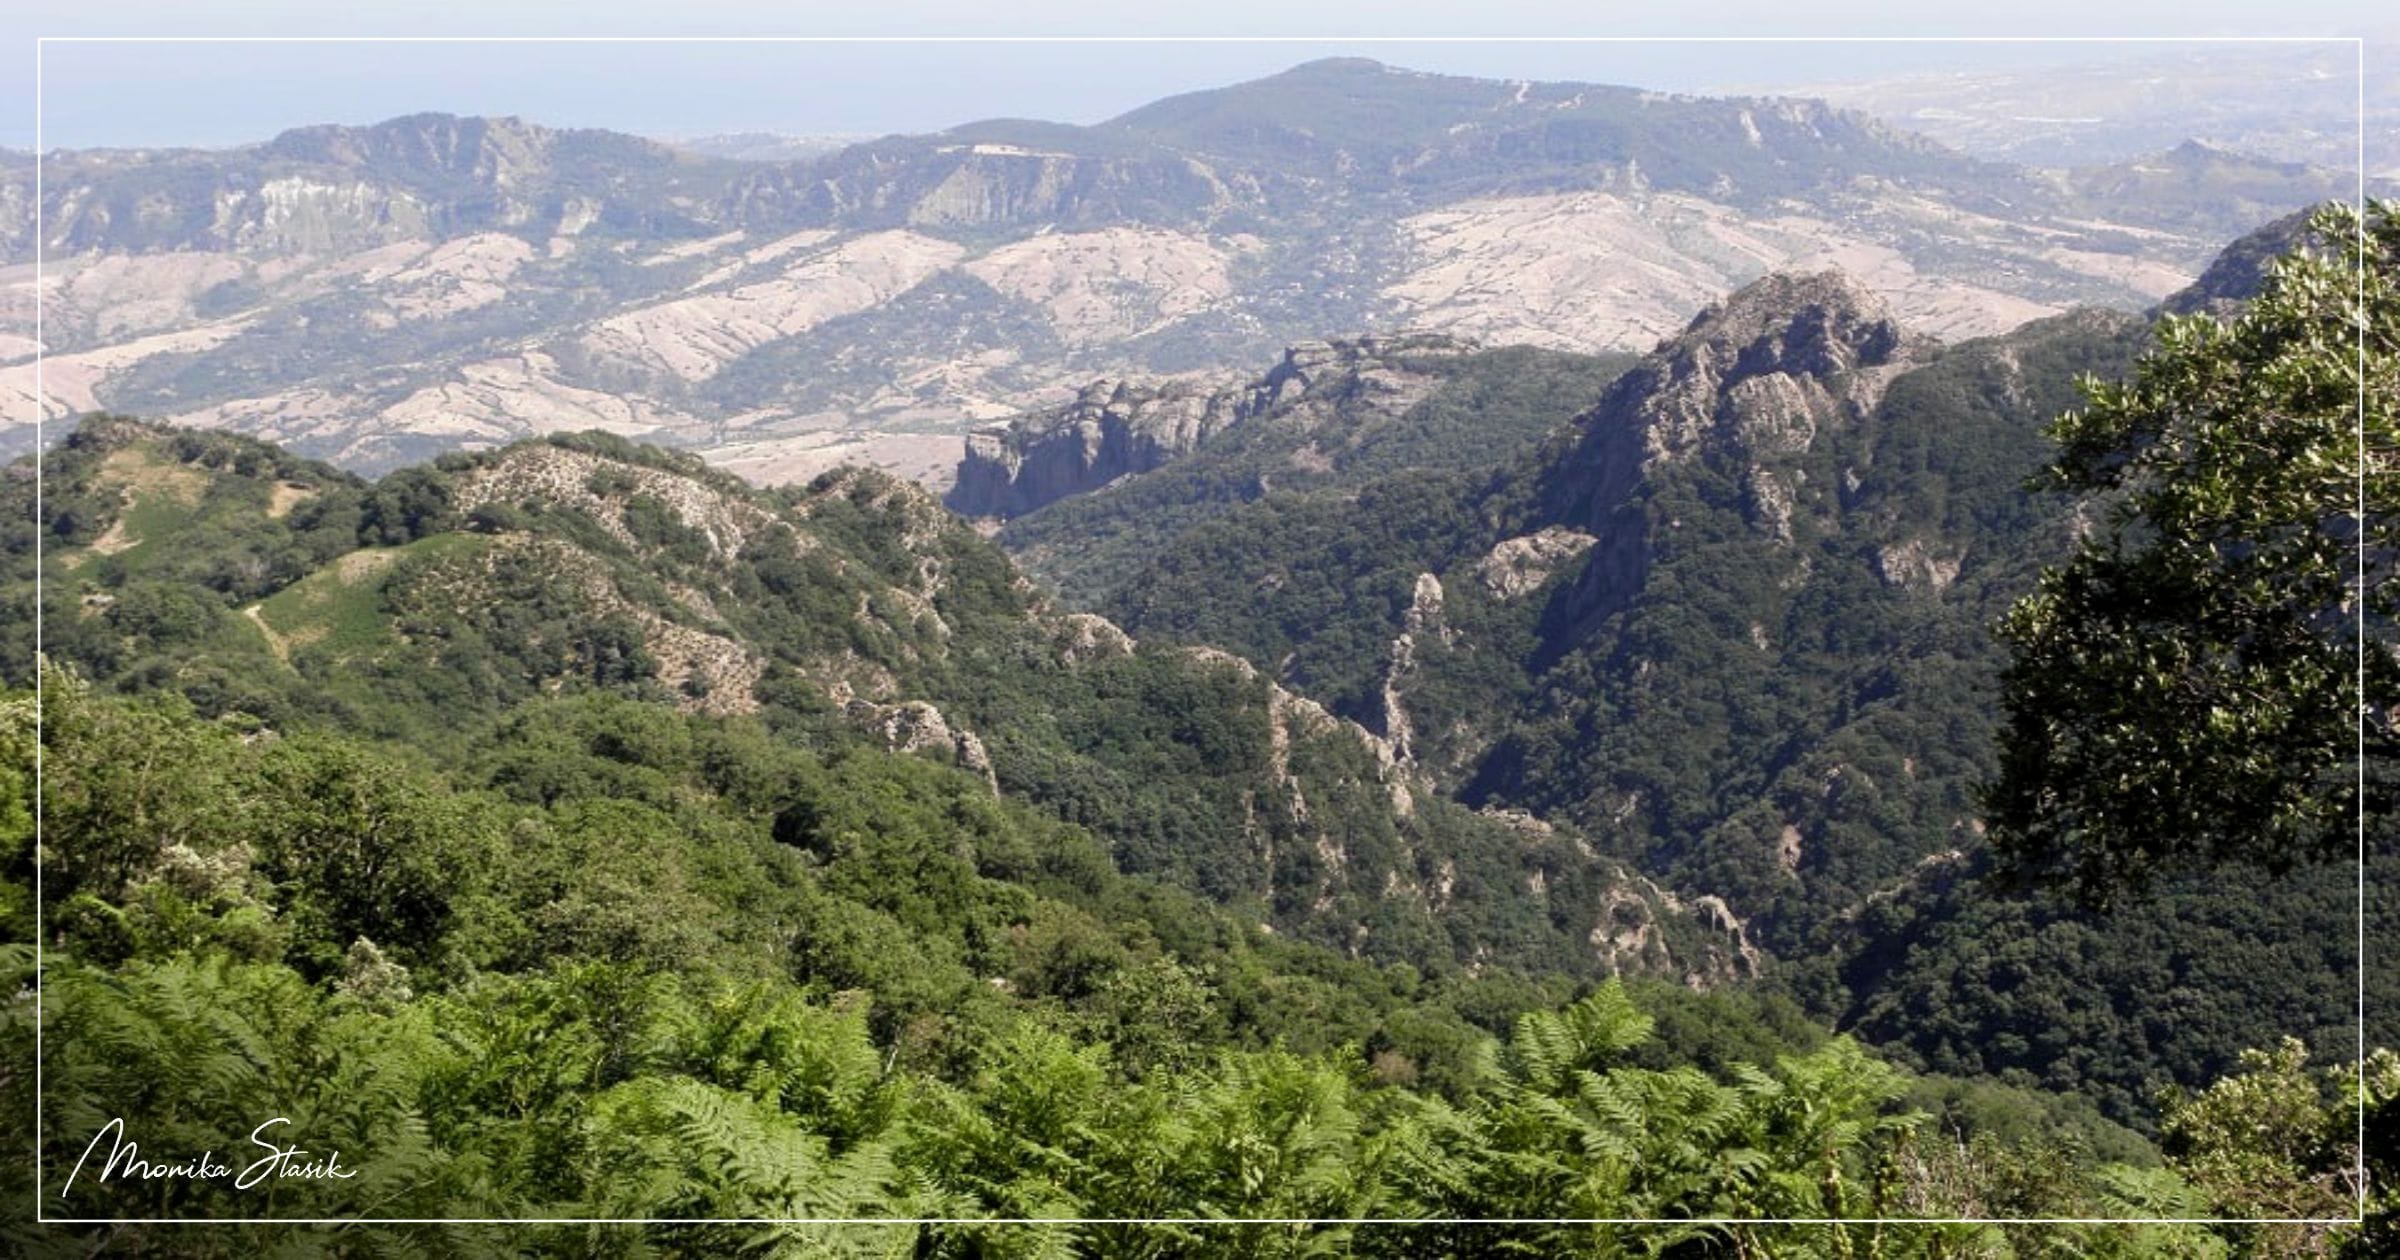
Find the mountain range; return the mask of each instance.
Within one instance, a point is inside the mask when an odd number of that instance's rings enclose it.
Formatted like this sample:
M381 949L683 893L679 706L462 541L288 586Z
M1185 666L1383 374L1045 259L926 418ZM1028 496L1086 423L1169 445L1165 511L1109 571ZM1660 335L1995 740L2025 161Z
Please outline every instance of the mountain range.
M1932 72L1754 90L1813 97L1863 112L1985 158L2057 166L2126 162L2191 139L2273 159L2355 169L2363 158L2368 175L2386 180L2400 174L2400 94L2381 59L2389 40L2324 38L2285 41L2233 39L2140 49L2119 46L2100 59L1995 70Z
M2078 403L2077 380L2122 376L2150 341L2148 318L2087 309L1949 346L1916 331L1855 278L1829 273L1771 275L1730 295L1634 364L1514 360L1515 402L1573 411L1547 432L1512 428L1510 399L1479 397L1493 434L1483 459L1456 451L1349 473L1322 453L1359 449L1393 426L1435 434L1474 357L1453 346L1377 360L1299 352L1248 388L1253 400L1309 362L1308 391L1344 404L1260 409L1157 466L1011 515L995 537L1035 574L1141 637L1216 644L1389 742L1396 762L1465 804L1574 825L1606 853L1679 889L1721 895L1760 945L1811 975L1817 1005L1913 1047L1943 1069L2013 1074L2091 1089L2128 1113L2187 1056L2228 1052L2248 1031L2221 1008L2169 1028L2128 1017L2128 994L2148 985L2219 993L2246 985L2215 970L2241 956L2292 981L2278 1027L2353 1028L2341 988L2357 972L2341 926L2352 912L2346 872L2315 872L2256 899L2186 885L2114 918L2001 892L1984 880L1977 784L1989 780L1998 652L1988 628L2068 546L2077 517L2023 487L2048 456L2042 426ZM2301 223L2286 218L2237 243L2167 310L2232 310L2258 289L2261 259L2293 245ZM1967 976L2013 951L2046 956L2038 972ZM1088 426L1024 428L1030 458ZM2306 951L2310 964L2287 973L2254 952Z
M43 497L46 651L113 685L167 686L209 713L241 711L277 727L318 724L405 741L476 714L495 718L547 694L598 687L715 718L764 716L789 729L860 737L978 775L992 797L1030 801L1101 838L1118 868L1243 907L1271 930L1387 962L1434 957L1716 982L1750 973L1759 958L1720 901L1699 909L1592 850L1577 834L1513 815L1475 814L1429 791L1376 735L1277 685L1243 660L1203 646L1141 643L1101 618L1056 608L994 548L914 485L866 470L840 470L801 490L757 491L696 461L595 433L405 469L373 484L247 439L98 417L84 422L52 457ZM33 633L31 549L19 548L11 634ZM1550 890L1540 903L1516 896L1530 878ZM30 512L31 482L9 489Z
M310 126L243 149L65 151L44 156L38 244L31 157L0 160L0 389L14 418L116 409L259 436L363 472L544 433L595 428L687 449L757 482L797 480L858 457L943 486L969 427L1070 400L1096 377L1174 380L1263 359L1301 341L1412 330L1577 353L1646 350L1709 299L1770 270L1837 266L1858 276L1917 328L1947 338L1995 332L2083 303L2139 310L2184 285L2223 242L2263 220L2351 187L2341 173L2193 144L2120 165L2048 170L1972 158L1859 114L1796 98L1692 98L1601 85L1470 80L1334 59L1257 81L1161 101L1092 127L998 119L786 160L743 161L606 132L554 130L510 119L417 115L367 127ZM33 285L39 248L44 354L36 381ZM33 427L22 418L0 441L25 450Z
M2146 318L2087 309L1945 347L1851 276L1774 273L1722 299L1640 360L1410 336L1300 346L1249 384L1178 394L1099 386L1025 435L1024 462L953 493L1022 497L994 543L910 482L854 468L773 490L608 433L560 435L401 469L373 482L242 436L92 417L46 458L39 588L31 539L12 544L10 633L31 635L38 588L46 651L110 689L174 692L206 716L426 744L440 729L595 689L720 720L762 720L788 740L852 740L930 760L1096 840L1117 872L1188 894L1294 943L1369 962L1571 976L1656 975L1701 988L1755 978L1926 1069L2084 1094L2136 1124L2161 1086L2222 1073L2264 1027L2335 1045L2351 1028L2348 876L2319 870L2259 890L2175 884L2138 913L2105 916L1988 884L1974 786L1991 774L1993 619L2068 542L2073 514L2023 489L2082 374L2119 375L2150 338ZM2239 245L2178 308L2241 303L2289 221ZM1059 480L1023 477L1047 446L1137 454L1111 479L1065 459ZM24 463L1 490L36 514Z
M298 130L241 150L80 152L0 160L0 383L23 405L1 491L0 665L0 1044L42 1073L0 1072L0 1096L43 1115L44 1150L0 1181L41 1198L106 1119L153 1153L234 1148L268 1108L360 1172L276 1192L287 1217L399 1216L393 1229L210 1236L150 1223L247 1211L208 1176L58 1187L104 1234L0 1222L6 1249L600 1251L981 1254L2372 1255L2388 1219L2340 1233L2400 1092L2394 1010L2381 926L2400 863L2378 835L2367 868L2169 870L2101 910L1999 863L1984 832L2006 653L1992 627L2108 508L2038 490L2056 419L2151 353L2251 307L2348 174L2192 139L2113 165L2041 168L1973 156L1819 101L1452 78L1339 59L1075 127L1011 119L826 146L756 135L679 143L446 114ZM452 1230L454 1219L647 1220L642 1234Z

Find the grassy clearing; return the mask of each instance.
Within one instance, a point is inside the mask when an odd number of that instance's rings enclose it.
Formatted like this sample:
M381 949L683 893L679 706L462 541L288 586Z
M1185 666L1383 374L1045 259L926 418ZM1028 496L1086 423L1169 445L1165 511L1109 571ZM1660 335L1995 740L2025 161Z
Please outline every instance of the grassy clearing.
M489 541L474 535L440 535L395 548L371 548L350 553L244 611L279 657L288 661L290 652L303 648L321 649L340 661L370 655L394 643L392 628L383 606L383 591L393 566L406 557L455 557L482 549Z

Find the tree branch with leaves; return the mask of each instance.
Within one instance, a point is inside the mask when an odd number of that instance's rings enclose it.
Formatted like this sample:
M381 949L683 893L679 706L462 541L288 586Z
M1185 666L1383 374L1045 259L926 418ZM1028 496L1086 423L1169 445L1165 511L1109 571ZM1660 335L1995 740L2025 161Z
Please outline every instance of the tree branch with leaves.
M2392 203L2372 203L2364 214L2331 204L2312 217L2307 242L2275 263L2260 294L2230 323L2203 315L2161 319L2155 348L2125 383L2083 382L2090 404L2053 424L2060 454L2035 485L2080 495L2076 550L2006 616L1998 632L2014 653L2005 675L1999 774L1984 801L2005 868L2025 882L2066 882L2096 903L2174 869L2239 860L2274 869L2352 853L2359 818L2389 819L2394 801L2371 772L2395 750L2392 714L2400 699L2400 659L2394 656L2394 561L2400 554L2400 434L2393 415L2400 384L2400 227Z

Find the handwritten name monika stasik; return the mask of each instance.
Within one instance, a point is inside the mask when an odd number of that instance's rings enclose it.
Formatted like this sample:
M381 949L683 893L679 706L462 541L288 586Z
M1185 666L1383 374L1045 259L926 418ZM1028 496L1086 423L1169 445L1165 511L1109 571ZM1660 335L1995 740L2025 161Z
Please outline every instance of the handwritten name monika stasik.
M113 1177L148 1180L161 1178L216 1179L233 1176L236 1189L249 1189L271 1179L349 1179L358 1174L341 1166L338 1150L314 1159L305 1147L279 1145L263 1135L274 1126L291 1124L289 1118L277 1117L262 1123L251 1132L251 1144L267 1152L235 1174L230 1165L216 1161L213 1151L203 1152L197 1159L176 1161L149 1160L142 1157L137 1143L126 1139L121 1116L104 1125L89 1143L61 1191L63 1199L103 1138L113 1138L111 1149L96 1177L104 1182Z

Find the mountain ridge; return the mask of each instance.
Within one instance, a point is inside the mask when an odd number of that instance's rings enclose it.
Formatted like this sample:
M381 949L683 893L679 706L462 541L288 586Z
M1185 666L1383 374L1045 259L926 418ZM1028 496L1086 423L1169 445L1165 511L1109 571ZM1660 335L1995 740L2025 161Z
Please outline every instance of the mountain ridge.
M1277 364L1252 381L1094 382L1064 406L1027 414L972 434L954 486L944 500L964 516L1008 518L1023 515L1071 494L1086 493L1123 477L1148 471L1195 450L1223 432L1288 407L1319 390L1319 378L1334 378L1342 389L1384 393L1392 410L1404 410L1420 392L1407 379L1412 361L1471 355L1482 349L1471 342L1439 333L1401 332L1286 346Z
M1092 379L1181 375L1264 357L1301 341L1418 329L1573 352L1643 351L1711 297L1774 269L1839 266L1862 276L1915 323L1949 339L1994 331L2083 302L2141 310L2183 285L2224 238L2336 190L2331 175L2196 155L2169 170L2074 178L1972 161L1821 106L1317 66L1087 127L1005 120L871 140L787 164L701 157L612 133L426 114L361 128L307 127L241 151L45 156L45 365L36 389L30 270L0 280L0 396L53 420L110 408L249 433L375 472L448 450L593 427L701 450L761 481L800 480L856 457L924 470L938 488L968 428L1063 400ZM33 212L30 169L0 170L0 258L29 258ZM22 425L0 435L0 449L22 450L35 436ZM1311 101L1332 111L1305 125L1294 111Z
M1910 1047L1926 1064L2084 1088L2128 1116L2159 1080L2229 1060L2255 1017L2341 1044L2347 1013L2340 879L2302 878L2260 897L2195 883L2164 892L2155 913L2114 919L1992 888L1983 878L1977 785L1991 774L1990 696L2000 659L1987 627L2070 542L2072 514L2024 489L2049 454L2042 425L2078 404L2080 376L2121 377L2151 339L2147 319L2083 310L1945 347L1911 335L1871 291L1822 275L1756 281L1636 364L1540 446L1502 465L1252 501L1156 544L1138 570L1106 580L1092 602L1139 636L1201 638L1233 650L1405 749L1418 774L1464 803L1571 823L1672 889L1720 896L1817 1009ZM2256 1017L2214 1013L2173 1040L2119 1008L2141 969L2271 971L2295 939L2333 952L2271 991L2243 986ZM1978 954L2049 960L2011 985L1967 981ZM2031 1018L2060 1031L2021 1041L2006 1033ZM2287 226L2227 251L2240 259ZM1105 506L1115 491L1066 502Z
M763 493L691 459L601 435L566 437L409 469L372 484L247 440L98 417L49 455L43 593L48 652L107 686L138 677L184 694L202 713L301 729L332 720L352 734L408 737L559 694L619 694L718 717L757 717L799 741L862 737L976 775L991 793L1090 829L1123 871L1207 897L1289 936L1383 963L1414 954L1606 975L1630 971L1710 984L1753 972L1759 959L1733 918L1698 912L1563 829L1536 829L1466 810L1425 790L1376 735L1279 686L1239 658L1197 646L1142 643L1099 618L1055 609L988 544L916 486L867 470L841 470L804 488ZM33 549L12 546L9 602L32 601ZM0 491L29 500L31 483L17 477ZM1513 895L1531 879L1545 891L1530 904Z
M2348 1024L2338 936L2304 930L2341 910L2326 880L2257 890L2174 889L2158 914L2114 924L1982 884L1974 785L1989 768L1990 620L2074 528L2022 487L2080 374L2119 375L2151 335L2143 319L2087 310L1946 348L1916 338L1871 290L1822 274L1770 277L1726 298L1634 367L1514 347L1427 360L1452 377L1403 414L1336 406L1232 427L1175 462L1033 512L1075 525L1196 495L1206 510L1125 542L1132 570L1094 575L1106 617L1058 601L920 489L868 470L762 491L684 454L587 433L446 458L369 482L236 436L100 420L47 457L42 618L50 647L107 686L178 692L201 712L237 723L419 732L550 697L617 696L753 721L801 743L862 739L1091 834L1117 868L1359 963L1658 975L1699 986L1763 975L1832 1026L1867 1028L1917 1064L2084 1092L2133 1121L2158 1083L2221 1073L2260 1025L2332 1043ZM1348 432L1442 433L1439 398L1474 418L1513 398L1514 450L1207 498ZM2174 1045L2120 1001L2197 975L2218 997L2177 1007ZM29 608L33 555L18 544L5 597ZM2305 970L2274 950L2298 938L2329 965ZM30 497L22 463L0 494ZM790 834L839 850L803 818Z

